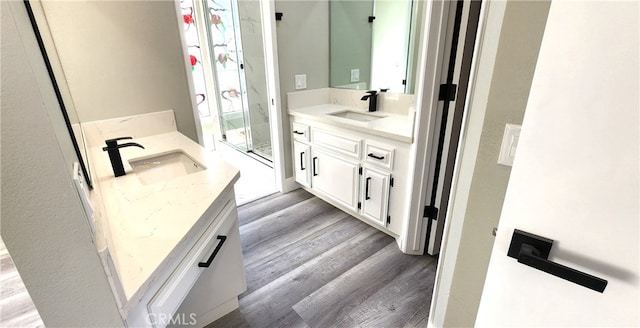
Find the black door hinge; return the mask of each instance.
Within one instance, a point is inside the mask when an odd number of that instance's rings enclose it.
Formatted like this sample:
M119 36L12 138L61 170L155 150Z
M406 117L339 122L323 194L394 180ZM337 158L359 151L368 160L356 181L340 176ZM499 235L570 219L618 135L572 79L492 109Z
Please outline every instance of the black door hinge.
M363 174L363 169L361 166L358 171L360 176L361 175Z
M429 218L430 219L437 220L438 212L438 208L437 208L433 206L425 206L423 214L423 217Z
M359 209L361 209L362 203L360 202L358 202L357 207Z
M275 18L277 21L281 21L283 16L283 13L281 12L276 12L275 14Z
M453 101L456 99L457 85L455 84L441 84L440 87L438 100L441 101Z
M368 22L371 23L375 20L375 16L368 16Z
M394 179L392 176L390 179L390 186L393 187L394 185Z
M390 224L391 220L390 216L387 216L387 220L386 223L389 224Z

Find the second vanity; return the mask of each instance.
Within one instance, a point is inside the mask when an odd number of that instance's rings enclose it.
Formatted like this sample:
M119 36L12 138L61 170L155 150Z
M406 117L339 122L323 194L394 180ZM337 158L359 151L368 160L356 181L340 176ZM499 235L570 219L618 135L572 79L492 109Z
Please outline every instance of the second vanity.
M129 327L161 327L186 324L204 326L238 307L237 296L246 289L233 185L239 177L239 171L225 162L215 152L210 152L175 130L172 111L140 117L89 123L84 128L90 147L89 151L93 173L97 183L92 198L99 197L95 220L105 243L101 255L123 318ZM126 175L115 178L109 157L102 148L105 139L115 136L132 136L134 140L127 140L142 145L144 149L133 147L120 148L120 152ZM152 131L163 124L144 124L151 119L169 122L166 129Z
M404 107L404 110L396 111L391 110L370 112L366 111L366 103L360 102L361 91L330 89L320 89L289 94L288 100L291 128L292 150L295 180L305 189L335 206L396 238L399 244L403 234L404 223L407 217L407 187L410 151L413 132L413 117L408 110L413 96L401 95L399 103L383 99L381 106L390 109L394 106Z

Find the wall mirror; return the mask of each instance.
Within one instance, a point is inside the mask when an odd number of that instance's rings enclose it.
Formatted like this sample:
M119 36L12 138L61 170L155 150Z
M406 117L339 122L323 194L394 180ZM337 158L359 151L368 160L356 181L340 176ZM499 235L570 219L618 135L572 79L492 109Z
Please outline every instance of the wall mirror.
M415 76L414 71L415 60L417 56L416 35L419 23L417 14L419 3L411 0L333 0L329 2L330 22L330 87L370 90L377 89L387 89L391 92L404 93L413 93Z
M24 3L33 29L49 75L51 79L52 85L66 124L68 132L75 150L82 173L89 188L93 190L87 152L84 137L81 128L79 118L70 93L55 47L40 2L25 1Z

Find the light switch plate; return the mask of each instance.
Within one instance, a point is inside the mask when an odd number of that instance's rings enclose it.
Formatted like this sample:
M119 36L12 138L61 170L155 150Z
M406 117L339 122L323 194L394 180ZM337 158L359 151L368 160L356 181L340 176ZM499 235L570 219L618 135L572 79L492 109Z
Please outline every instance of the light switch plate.
M350 76L350 82L359 82L359 69L351 69Z
M300 75L295 75L295 89L298 90L302 89L306 89L307 85L306 76L306 74L302 74Z
M521 129L521 125L506 124L502 142L498 159L498 164L509 166L513 166L513 162L515 157L516 152Z

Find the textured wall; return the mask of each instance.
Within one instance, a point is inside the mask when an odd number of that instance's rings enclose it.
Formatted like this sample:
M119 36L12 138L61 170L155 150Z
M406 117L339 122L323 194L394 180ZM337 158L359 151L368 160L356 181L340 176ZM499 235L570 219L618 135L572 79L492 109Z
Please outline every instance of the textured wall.
M276 11L284 14L283 19L276 22L277 41L281 100L282 108L285 157L285 177L293 177L292 155L291 151L290 126L287 110L287 93L295 91L294 76L298 74L307 74L307 89L325 88L329 86L329 28L328 24L329 8L328 0L309 0L303 1L277 0L275 4Z
M2 120L1 125L1 228L2 237L35 304L46 326L115 327L123 325L99 258L78 196L73 186L65 156L71 146L69 137L58 142L55 131L65 129L63 119L49 82L44 84L48 77L27 17L22 2L2 2L1 89Z
M185 57L179 34L179 30L174 1L47 1L43 6L56 47L80 120L84 122L141 114L170 109L174 110L179 131L197 142L197 135L192 101L188 85Z

